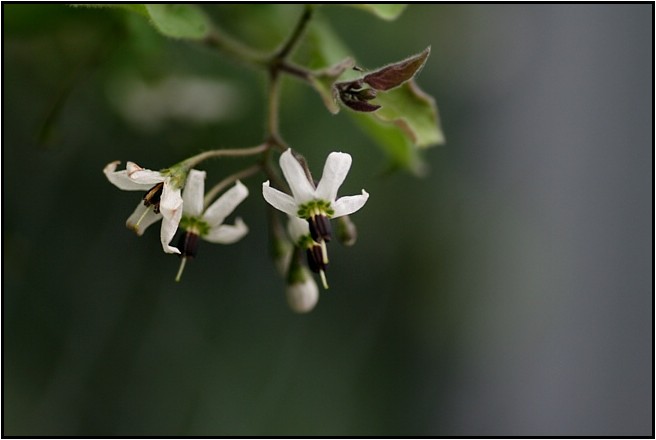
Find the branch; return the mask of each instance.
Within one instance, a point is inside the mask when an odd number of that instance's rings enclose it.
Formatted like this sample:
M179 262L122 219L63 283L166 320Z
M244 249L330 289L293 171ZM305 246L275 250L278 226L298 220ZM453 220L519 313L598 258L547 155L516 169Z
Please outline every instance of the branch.
M189 169L210 158L219 157L239 157L256 155L262 153L268 149L270 144L266 143L254 147L238 149L219 149L207 151L191 157L182 162Z
M262 166L260 164L256 164L235 173L225 178L219 182L209 191L207 193L204 198L204 206L206 209L216 196L224 189L231 184L240 179L244 179L253 175L262 170Z
M304 11L296 25L296 26L289 38L273 58L282 61L291 53L300 40L301 37L312 17L313 9L312 5L305 5Z

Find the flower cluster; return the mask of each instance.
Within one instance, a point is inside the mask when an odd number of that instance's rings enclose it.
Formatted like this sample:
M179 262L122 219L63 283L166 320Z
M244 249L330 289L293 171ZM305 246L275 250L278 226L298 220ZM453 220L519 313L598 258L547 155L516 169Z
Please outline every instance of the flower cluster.
M271 187L269 181L264 182L262 189L265 200L274 207L290 216L290 235L296 246L306 249L310 269L320 274L325 288L327 288L325 273L329 262L326 243L332 239L332 230L330 219L348 215L360 209L366 202L369 195L364 189L360 195L337 198L337 193L350 169L352 159L348 153L334 152L329 155L326 161L321 179L315 187L300 163L289 149L280 156L280 167L293 195L291 196Z
M125 224L140 236L151 225L162 219L160 239L164 252L180 255L182 261L175 280L179 281L187 260L196 257L199 238L212 243L229 244L237 242L249 232L246 225L238 216L233 224L224 224L225 220L249 195L248 189L239 179L232 180L234 185L213 202L205 196L206 172L190 168L188 160L161 171L144 169L132 162L127 163L126 169L117 171L119 161L115 161L105 167L104 172L108 180L120 189L130 191L145 191L145 195ZM293 245L295 258L291 256L279 267L286 277L288 302L293 311L303 313L312 310L318 301L319 290L309 271L320 274L323 285L327 288L326 270L329 262L327 244L332 238L331 219L344 217L357 211L366 203L369 194L364 190L358 195L337 198L337 192L350 170L352 159L348 153L333 152L327 158L321 179L316 185L292 151L288 148L280 157L280 167L292 195L272 187L268 179L262 185L262 195L270 205L286 214L288 218L287 236ZM171 246L175 233L180 230L177 247ZM307 268L297 257L303 253L307 256Z
M377 135L384 132L400 138L412 149L443 143L444 137L439 127L438 112L434 100L417 86L415 80L430 55L430 47L409 57L370 71L359 66L354 57L348 56L339 61L328 53L319 64L303 65L294 60L294 54L308 35L306 31L314 16L317 5L306 4L297 21L279 47L268 53L228 37L200 11L185 5L186 23L178 23L179 11L150 5L145 12L157 29L165 35L196 42L219 51L267 74L267 103L265 107L265 132L260 144L246 148L229 148L204 151L161 171L147 170L130 161L124 170L117 170L118 162L109 163L103 170L109 181L122 190L146 192L125 224L140 236L151 225L161 220L160 239L164 252L179 255L181 263L175 280L179 282L187 261L196 257L200 241L230 245L240 240L250 231L239 216L231 223L224 222L250 194L245 179L263 173L262 196L269 205L267 210L271 255L277 270L285 281L288 304L293 310L302 314L312 310L318 302L319 288L314 276L319 277L324 288L328 289L329 245L335 238L346 246L354 245L358 229L349 217L367 203L369 195L364 189L358 194L338 197L338 192L351 168L352 157L344 152L331 152L326 159L321 178L315 181L306 162L299 153L290 149L280 128L283 77L295 77L317 92L330 113L337 114L344 108L356 112L372 127L372 139L386 150L384 139ZM209 158L249 156L255 159L251 165L223 178L206 193L205 188L206 172L197 169L198 165ZM386 20L396 19L405 6L371 5L365 9ZM421 164L417 157L410 161L393 159L393 163L418 172ZM192 107L203 102L202 96L186 96ZM285 179L280 178L273 159L279 153L279 167ZM185 114L198 109L188 108ZM178 240L172 244L177 232Z

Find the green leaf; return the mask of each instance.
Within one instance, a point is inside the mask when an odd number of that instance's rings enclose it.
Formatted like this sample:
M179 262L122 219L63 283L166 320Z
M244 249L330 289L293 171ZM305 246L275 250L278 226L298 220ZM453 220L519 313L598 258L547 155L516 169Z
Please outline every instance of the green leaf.
M200 8L194 5L186 4L146 4L145 7L149 14L153 24L162 34L174 38L179 38L200 39L204 37L209 33L211 26L208 18Z
M434 99L420 89L414 80L405 83L400 87L378 95L375 101L383 107L370 116L384 122L390 122L397 126L416 146L423 148L436 145L443 144L445 140L441 129L437 107Z
M101 8L111 8L122 9L137 13L145 17L149 18L148 12L144 4L120 4L116 3L108 4L93 3L91 4L70 4L70 6L76 7Z
M328 24L319 17L316 17L310 24L305 38L296 52L295 59L301 64L306 66L311 69L323 69L336 63L350 56L351 52L345 45Z
M376 142L377 146L384 150L391 162L390 169L403 169L408 170L419 176L425 174L426 166L420 156L417 148L398 126L390 122L386 122L373 118L371 114L354 112L348 112L356 122L359 127Z
M392 160L392 167L407 169L417 175L424 175L426 167L420 156L420 149L444 143L444 136L440 126L438 111L434 99L422 91L413 80L388 92L379 94L375 101L383 107L373 113L362 113L350 112L360 126L369 136L373 138Z
M390 21L397 19L405 9L407 6L407 4L351 4L347 6L349 6L364 10L373 14L380 18L385 20Z
M211 24L209 19L202 10L197 6L189 4L72 4L72 6L80 6L96 8L115 8L124 9L136 13L149 19L150 23L161 33L166 36L173 38L202 39L211 31Z

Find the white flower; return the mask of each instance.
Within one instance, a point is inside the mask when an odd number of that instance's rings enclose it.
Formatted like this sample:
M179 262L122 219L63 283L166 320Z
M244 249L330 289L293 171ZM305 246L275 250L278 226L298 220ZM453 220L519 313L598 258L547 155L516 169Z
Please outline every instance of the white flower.
M287 231L297 247L306 250L309 265L311 270L320 274L324 288L328 287L325 274L328 264L328 257L326 242L331 240L331 230L330 219L344 216L359 210L368 200L369 194L363 189L361 195L337 198L337 191L347 176L352 160L348 153L334 152L329 155L324 166L322 178L316 186L309 179L300 163L289 148L280 156L280 166L292 192L291 196L271 187L269 181L263 182L263 195L266 201L277 209L291 216ZM296 283L298 288L304 283Z
M248 228L241 218L237 218L234 225L223 224L226 217L232 213L235 209L249 194L247 187L239 181L205 209L203 209L204 199L204 182L206 174L204 171L190 170L185 187L182 194L183 203L183 217L181 223L181 227L190 232L195 233L205 240L213 243L230 244L239 240L248 233Z
M184 202L183 207L183 215L179 226L187 232L180 237L181 255L183 259L175 281L179 281L187 259L195 257L198 244L198 237L210 242L224 244L230 244L239 240L248 233L248 228L241 218L237 218L234 225L228 225L223 223L226 217L231 214L234 210L249 194L247 187L239 181L208 207L204 210L204 188L205 172L191 169L189 173L182 196Z
M317 304L319 297L319 290L316 283L306 268L302 266L296 266L293 270L293 276L290 276L290 281L286 288L286 295L288 304L293 311L299 313L306 313L312 310Z
M310 221L310 227L313 238L319 238L326 241L330 239L329 224L326 219L335 218L353 213L360 209L367 201L369 194L363 189L361 195L349 196L337 198L337 191L345 179L351 165L352 160L350 154L338 152L330 153L325 164L322 177L316 188L306 175L302 166L293 156L291 149L287 149L280 157L280 166L292 192L291 196L271 187L269 181L263 182L263 195L266 201L277 209L290 215L305 219ZM323 230L326 226L328 229L327 233Z
M161 243L164 251L168 253L181 253L178 249L169 245L176 231L182 215L182 208L183 200L181 196L181 175L172 171L166 172L159 172L145 169L132 162L127 162L125 170L115 171L120 161L115 161L108 164L103 171L110 182L122 190L133 191L147 191L143 199L126 222L127 227L135 231L138 235L142 235L146 228L162 218L162 224L160 234Z

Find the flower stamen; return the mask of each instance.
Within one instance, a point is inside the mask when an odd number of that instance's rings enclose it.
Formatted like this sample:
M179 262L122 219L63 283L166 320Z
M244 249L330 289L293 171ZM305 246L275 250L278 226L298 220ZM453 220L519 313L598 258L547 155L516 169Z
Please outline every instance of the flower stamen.
M326 244L323 240L320 242L312 242L313 244L307 247L306 252L308 264L309 268L314 272L320 274L324 288L328 290L328 285L325 272L328 266L328 257Z
M329 262L327 250L326 242L322 240L320 243L322 256L322 260L327 267L328 262Z
M149 211L149 209L145 209L137 221L134 225L128 225L130 228L136 231L140 230L139 229L139 225L148 213Z
M185 267L187 259L186 257L182 257L180 266L176 276L175 281L178 282L181 280L181 277Z
M329 217L324 214L324 213L317 209L308 220L309 224L310 231L312 238L316 241L330 241L332 237L332 229Z
M153 206L153 209L156 214L159 214L159 209L162 192L163 192L164 182L160 182L147 191L143 198L143 202L146 207Z
M198 247L198 240L199 236L194 232L188 231L180 236L178 243L178 247L181 251L180 256L182 260L177 274L175 280L177 282L179 282L185 267L187 259L192 259L196 256Z
M320 270L320 275L324 289L328 289L329 288L324 270Z

